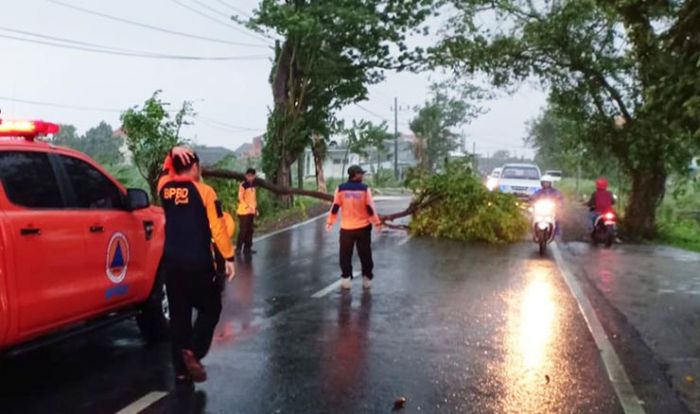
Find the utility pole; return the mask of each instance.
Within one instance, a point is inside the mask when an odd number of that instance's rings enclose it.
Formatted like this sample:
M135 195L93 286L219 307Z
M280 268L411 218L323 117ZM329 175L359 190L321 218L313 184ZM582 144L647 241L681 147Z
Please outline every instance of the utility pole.
M399 180L398 156L398 149L399 147L398 142L399 138L398 125L398 110L399 112L398 103L398 99L399 98L395 97L394 102L394 135L395 133L394 142L394 170L395 180Z

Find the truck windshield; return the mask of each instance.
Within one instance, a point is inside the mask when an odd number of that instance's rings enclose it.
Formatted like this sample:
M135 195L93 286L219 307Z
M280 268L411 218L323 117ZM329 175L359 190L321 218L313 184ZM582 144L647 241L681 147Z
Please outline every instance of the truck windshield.
M511 179L534 180L539 180L540 176L539 172L536 168L530 167L509 167L502 170L501 178L506 179Z

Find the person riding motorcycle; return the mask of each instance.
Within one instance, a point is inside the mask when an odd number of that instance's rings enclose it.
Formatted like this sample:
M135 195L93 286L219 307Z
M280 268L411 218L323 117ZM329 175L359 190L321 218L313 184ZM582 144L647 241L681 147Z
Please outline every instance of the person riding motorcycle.
M607 212L612 210L615 203L615 198L612 192L608 191L608 179L601 177L595 180L596 190L591 195L588 202L586 203L589 208L590 224L591 230L597 217Z
M548 175L544 175L540 178L541 188L534 193L530 198L530 203L532 204L541 199L549 199L554 201L556 209L560 211L563 204L563 196L561 192L553 187L554 178ZM561 228L558 218L556 221L556 227L555 234L559 236L561 233Z
M538 199L547 198L551 199L556 202L558 208L563 202L563 197L560 191L559 191L553 187L553 178L548 175L543 175L540 179L541 184L541 188L534 193L530 198L530 201L533 202L537 201Z

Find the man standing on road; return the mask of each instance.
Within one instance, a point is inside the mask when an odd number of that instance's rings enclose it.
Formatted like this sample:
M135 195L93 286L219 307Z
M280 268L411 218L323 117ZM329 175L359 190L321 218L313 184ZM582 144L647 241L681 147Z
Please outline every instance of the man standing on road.
M250 167L246 172L244 181L240 184L238 196L238 204L237 213L240 225L240 231L237 240L237 251L247 255L256 253L252 248L254 227L254 220L258 213L257 208L256 188L254 184L256 176L256 170Z
M199 159L196 154L185 148L174 148L166 159L164 174L159 181L158 190L166 217L164 259L167 294L169 304L173 362L176 378L176 385L191 387L193 382L204 382L207 377L206 371L200 360L207 354L211 344L215 327L218 322L222 308L220 283L218 283L214 263L213 250L217 249L225 260L225 273L231 281L235 275L234 250L224 222L221 206L213 189L200 181ZM192 309L197 309L197 318L193 327L192 322Z
M376 210L369 187L363 181L365 172L358 166L351 166L348 170L349 180L338 187L335 193L334 202L327 223L327 230L330 231L337 219L338 214L342 207L340 239L340 246L341 288L350 289L353 276L352 263L353 252L356 246L362 264L363 288L370 289L373 276L373 263L371 245L371 238L372 226L376 225L378 232L381 228L381 223Z

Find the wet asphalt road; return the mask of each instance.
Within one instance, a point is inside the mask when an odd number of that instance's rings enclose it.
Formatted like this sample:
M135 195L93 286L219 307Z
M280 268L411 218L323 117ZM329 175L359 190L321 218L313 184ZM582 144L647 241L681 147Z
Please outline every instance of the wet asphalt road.
M376 279L371 292L364 292L357 278L350 293L334 289L323 297L312 297L337 280L337 232L326 234L322 219L260 241L252 261L238 264L238 277L225 291L224 310L210 355L204 360L209 372L209 381L197 387L197 393L181 396L173 392L168 345L144 345L132 321L14 358L0 366L0 413L114 413L153 391L169 393L143 412L154 413L390 413L397 396L408 398L404 413L622 413L589 330L553 259L538 257L534 245L525 242L506 247L407 237L402 231L388 231L375 238ZM684 412L672 389L642 388L638 393L647 404L648 412ZM638 364L652 367L639 374L641 379L667 386L663 371L655 368L655 354L630 330L629 349L641 349ZM396 211L406 200L379 202L380 211ZM613 308L607 320L614 321L617 314ZM603 305L595 310L608 312Z

